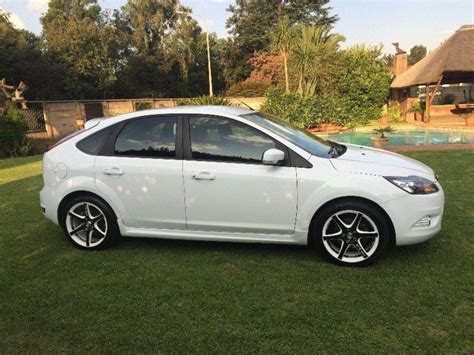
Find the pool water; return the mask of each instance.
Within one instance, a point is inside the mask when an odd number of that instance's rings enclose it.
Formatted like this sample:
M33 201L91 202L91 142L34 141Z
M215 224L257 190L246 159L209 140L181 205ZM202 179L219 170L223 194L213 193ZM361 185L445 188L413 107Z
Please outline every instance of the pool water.
M474 132L450 131L396 131L388 134L389 139L388 146L411 145L449 144L466 144L470 143L474 144ZM342 133L321 135L322 138L343 143L349 143L367 146L372 146L371 137L375 134L371 132L365 132L347 131Z

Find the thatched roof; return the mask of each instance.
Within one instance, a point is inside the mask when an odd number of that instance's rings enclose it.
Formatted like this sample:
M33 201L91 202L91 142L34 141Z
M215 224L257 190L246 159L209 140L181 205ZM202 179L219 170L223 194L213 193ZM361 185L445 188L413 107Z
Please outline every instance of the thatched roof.
M447 72L469 72L474 73L474 25L467 25L461 27L457 32L423 59L411 67L405 72L396 77L391 86L393 88L401 88L419 85L436 83L441 75Z

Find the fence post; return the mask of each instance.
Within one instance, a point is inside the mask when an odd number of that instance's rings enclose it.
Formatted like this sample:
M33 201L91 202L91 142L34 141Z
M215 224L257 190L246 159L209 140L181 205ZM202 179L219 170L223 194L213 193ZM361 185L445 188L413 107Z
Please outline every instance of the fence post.
M46 103L42 103L43 115L48 138L52 140L53 138L54 140L54 128L51 123L48 116L48 106Z

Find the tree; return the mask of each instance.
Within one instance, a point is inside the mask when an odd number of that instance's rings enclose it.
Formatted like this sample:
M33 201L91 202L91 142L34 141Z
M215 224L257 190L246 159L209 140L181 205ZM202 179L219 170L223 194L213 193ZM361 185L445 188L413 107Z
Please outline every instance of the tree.
M408 61L409 65L413 65L415 64L424 58L427 54L427 49L425 46L421 45L416 45L410 49L410 53L408 56Z
M67 75L66 85L65 89L70 97L79 98L96 97L100 92L104 92L112 86L116 79L113 60L118 58L111 58L110 41L116 29L111 27L96 0L51 0L47 12L40 18L43 26L44 50L56 61L56 65L62 68Z
M281 3L282 10L281 12L283 16L287 16L291 24L316 25L323 25L332 26L339 18L335 15L330 15L331 7L328 7L329 0L283 0Z
M295 38L296 32L293 27L291 27L290 21L288 17L283 17L285 18L280 19L273 33L272 40L272 45L275 50L280 54L283 60L284 66L285 88L286 92L290 92L289 78L288 63L288 58L291 48L291 46Z
M292 50L294 66L297 72L298 78L298 93L306 95L312 95L324 83L324 79L328 77L328 74L332 73L337 62L335 58L340 45L345 39L342 35L331 33L331 28L325 24L318 26L302 26L299 30L300 32Z
M178 16L178 20L174 26L174 30L168 36L166 44L167 54L170 58L170 60L177 62L179 65L183 91L189 93L189 76L190 68L199 58L198 52L200 49L199 42L201 30L196 20L192 19L190 15L190 11L182 11Z
M176 10L178 5L177 0L129 0L121 9L122 22L123 30L127 32L131 39L131 44L138 55L147 55L152 56L157 55L161 55L162 47L166 34L174 28L177 18Z
M236 47L235 51L237 55L233 64L240 67L235 68L234 72L243 75L237 78L238 81L243 80L250 72L248 61L255 52L269 50L272 39L272 33L279 20L287 17L291 27L296 24L315 25L333 25L337 20L337 16L329 16L330 8L326 6L330 0L236 0L236 4L229 6L228 10L231 14L226 23L227 28L232 36L233 43Z
M384 54L381 58L381 59L389 69L390 68L394 65L393 64L395 56L392 54Z
M0 12L0 54L0 79L4 77L7 82L17 84L21 81L27 84L28 88L25 97L29 99L38 100L59 96L64 92L60 89L63 85L62 78L63 74L59 68L51 63L49 56L40 50L40 39L32 33L27 31L14 28L9 19L7 14ZM54 83L50 78L57 78Z
M369 47L360 45L355 46L343 51L341 58L341 71L336 84L340 95L342 104L346 111L351 113L354 120L362 123L370 120L379 118L382 106L387 102L388 95L391 78L390 70L382 60L380 47Z

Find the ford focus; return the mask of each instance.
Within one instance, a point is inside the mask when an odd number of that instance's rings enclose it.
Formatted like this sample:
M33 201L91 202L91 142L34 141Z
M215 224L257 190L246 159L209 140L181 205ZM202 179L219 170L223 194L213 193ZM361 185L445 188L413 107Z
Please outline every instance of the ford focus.
M43 163L44 188L40 192L41 207L45 216L63 229L68 239L78 248L92 250L108 248L122 237L141 237L217 241L269 243L308 245L320 251L331 261L340 265L365 266L379 259L389 247L420 243L440 232L444 205L444 193L433 170L420 162L397 154L372 148L327 141L271 116L244 108L217 106L188 106L136 112L106 119L96 119L86 122L85 128L65 138L44 154Z

